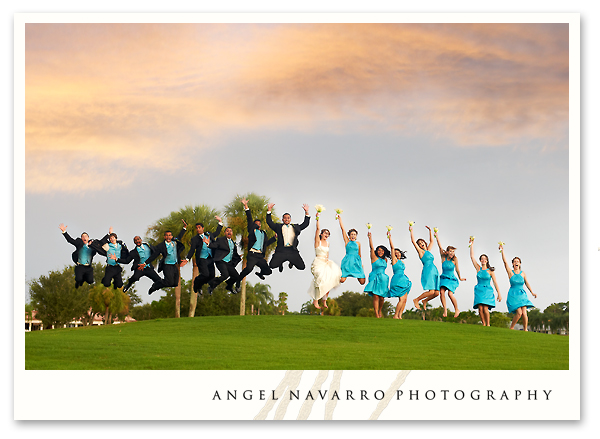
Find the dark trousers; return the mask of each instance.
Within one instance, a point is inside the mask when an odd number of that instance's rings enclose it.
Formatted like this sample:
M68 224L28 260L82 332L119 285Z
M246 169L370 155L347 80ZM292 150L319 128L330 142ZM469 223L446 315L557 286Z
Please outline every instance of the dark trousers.
M142 270L135 269L133 274L128 280L126 284L125 288L128 289L136 282L142 277L145 276L149 278L155 282L160 282L161 280L160 276L156 272L152 266L147 266Z
M277 268L283 265L287 261L289 262L299 270L305 270L305 264L300 255L297 249L293 247L284 247L282 248L276 249L269 263L269 268Z
M264 276L271 275L272 271L264 257L263 253L248 252L247 262L246 266L240 274L240 279L242 279L252 272L253 268L257 265L261 270L260 274Z
M199 275L195 278L193 288L194 292L199 292L204 284L207 284L211 280L215 278L215 267L214 262L212 257L205 259L196 259L197 266L199 271Z
M179 282L179 267L174 264L164 264L162 269L163 275L163 280L157 275L158 279L152 284L150 291L155 291L162 288L176 287Z
M82 286L84 282L91 284L93 284L94 280L93 275L93 268L90 264L89 266L83 265L75 265L75 288Z
M110 287L112 280L113 286L115 289L123 287L123 281L121 275L122 269L120 265L111 266L113 265L107 265L105 269L105 275L102 280L102 284L106 287Z
M240 276L234 266L232 262L217 261L215 264L220 273L220 276L210 281L209 284L212 288L214 288L227 279L226 283L229 290L232 286L237 281L241 280Z

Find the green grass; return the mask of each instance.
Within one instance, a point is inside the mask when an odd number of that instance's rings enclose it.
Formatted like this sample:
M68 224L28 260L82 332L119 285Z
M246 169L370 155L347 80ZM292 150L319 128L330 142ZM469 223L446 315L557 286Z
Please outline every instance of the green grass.
M410 320L286 315L282 316L224 316L153 320L117 325L37 331L25 334L26 350L26 369L112 369L119 370L142 369L261 369L326 370L381 369L396 370L547 369L568 369L568 337L464 324Z

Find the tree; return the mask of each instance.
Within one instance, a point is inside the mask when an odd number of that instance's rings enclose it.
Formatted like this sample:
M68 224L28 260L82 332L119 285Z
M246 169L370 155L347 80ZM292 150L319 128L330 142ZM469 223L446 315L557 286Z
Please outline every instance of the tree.
M270 201L269 198L252 193L243 195L236 195L233 201L224 207L224 214L227 219L227 226L232 228L234 237L241 237L240 247L242 258L242 269L246 268L248 249L247 251L248 237L247 220L244 208L241 199L247 199L249 208L253 219L261 221L261 228L267 233L267 239L269 239L275 234L266 224L267 207ZM244 315L246 306L246 279L244 278L241 283L240 306L240 315ZM274 250L274 246L266 249L266 258ZM279 221L273 210L272 217L273 221Z
M275 302L276 306L276 310L277 314L285 315L286 314L284 313L288 311L287 300L288 294L284 292L280 292L279 295L279 299Z
M512 320L513 319L506 314L506 313L494 311L490 313L490 326L492 326L504 328L508 328Z
M183 228L182 218L188 224L188 228L182 239L186 247L185 251L189 251L189 244L194 232L196 222L203 222L206 228L216 228L217 223L213 216L218 215L216 211L206 206L186 206L178 211L173 211L168 216L158 220L147 229L147 239L150 244L155 245L161 242L164 238L165 231L172 230L174 237ZM179 282L175 289L175 316L180 318L181 298L181 274L179 274ZM194 278L198 273L195 261L193 259L193 274ZM194 294L194 310L196 305L196 298Z
M45 328L52 327L61 327L74 319L78 318L88 311L89 307L88 296L90 289L90 285L86 284L76 289L74 278L74 266L66 267L61 271L52 271L47 275L42 275L37 279L30 281L29 285L30 303L36 311L36 317L41 320ZM95 266L100 264L94 264L94 272L98 271Z
M248 282L246 285L246 307L254 305L258 315L259 313L264 315L273 313L273 306L270 304L274 301L274 297L270 290L270 285L258 282L253 285Z
M544 311L544 316L546 319L549 327L553 333L558 333L562 329L568 330L568 302L562 302L558 303L554 303L548 306Z
M120 289L116 289L99 284L92 287L89 297L92 307L92 313L104 313L104 324L111 324L113 316L121 315L126 316L129 311L130 297Z

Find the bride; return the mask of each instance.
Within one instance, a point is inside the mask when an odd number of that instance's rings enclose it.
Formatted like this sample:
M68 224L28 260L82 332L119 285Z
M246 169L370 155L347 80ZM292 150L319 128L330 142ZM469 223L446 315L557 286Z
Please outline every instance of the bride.
M330 235L330 231L326 229L320 230L319 219L317 214L316 221L315 248L316 257L311 265L311 269L314 279L309 288L308 293L313 299L313 304L317 309L321 309L318 302L322 300L324 308L328 308L326 301L330 290L336 287L340 284L340 279L342 275L341 269L332 261L328 260L329 250L329 244L327 240Z

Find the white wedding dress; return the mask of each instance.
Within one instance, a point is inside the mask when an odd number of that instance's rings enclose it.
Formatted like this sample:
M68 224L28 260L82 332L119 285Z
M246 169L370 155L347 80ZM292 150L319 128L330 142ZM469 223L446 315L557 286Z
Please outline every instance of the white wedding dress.
M315 248L316 257L311 266L311 271L314 277L314 279L309 288L308 293L313 300L319 300L332 289L340 285L340 279L342 275L340 267L332 261L328 260L329 251L329 247L325 247L320 244L319 246Z

